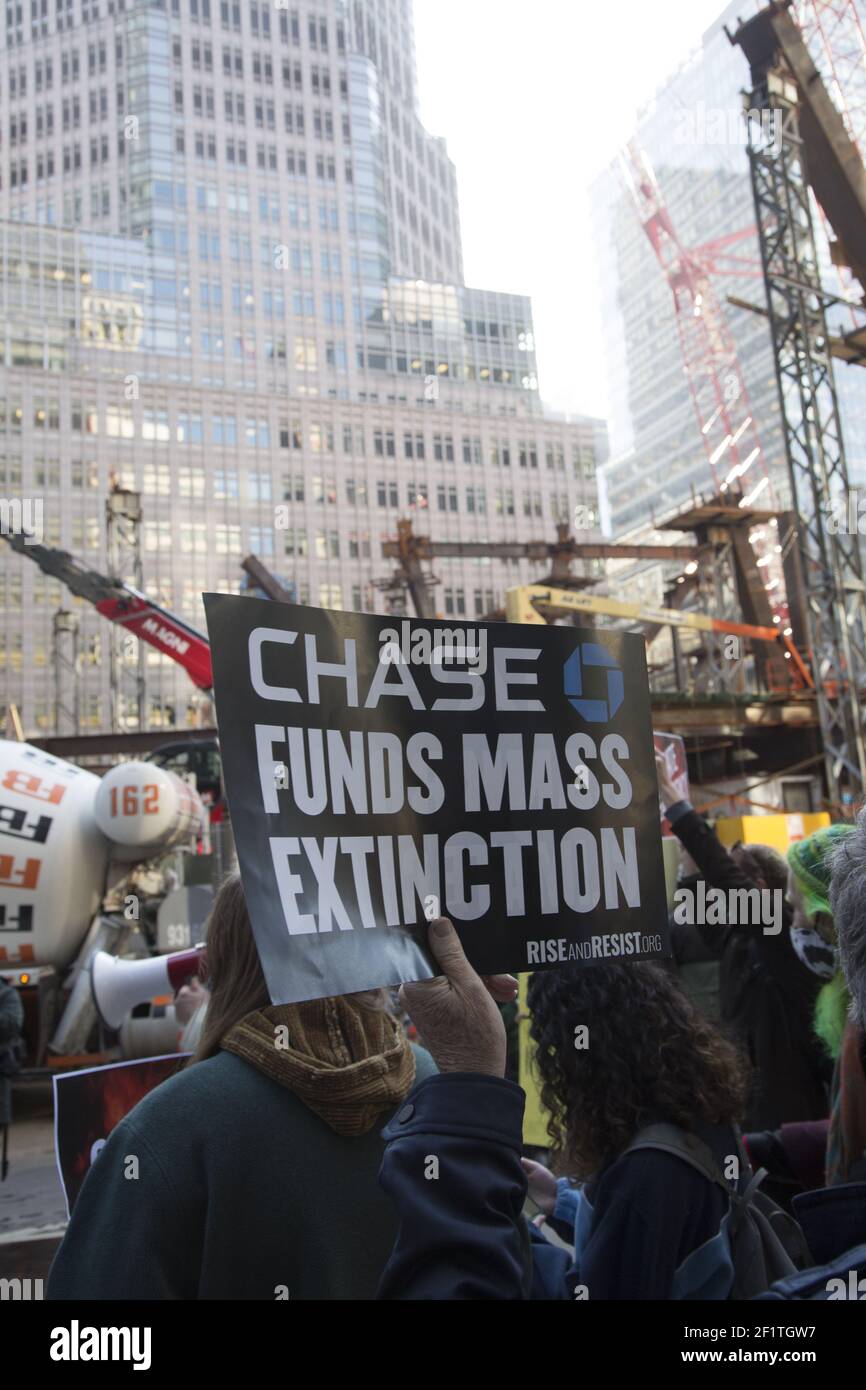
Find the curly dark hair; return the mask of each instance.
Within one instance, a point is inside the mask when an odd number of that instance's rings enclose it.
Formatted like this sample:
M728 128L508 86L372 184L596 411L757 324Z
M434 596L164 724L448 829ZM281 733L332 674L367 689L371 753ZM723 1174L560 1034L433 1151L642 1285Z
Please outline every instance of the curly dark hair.
M589 966L570 965L532 974L528 990L528 1004L532 1014L531 1036L536 1045L535 1065L541 1080L541 1099L550 1116L548 1127L557 1166L565 1166L570 1176L585 1180L615 1160L644 1125L664 1121L691 1131L697 1123L722 1124L739 1122L745 1104L746 1066L736 1049L699 1013L670 973L651 963L600 962ZM579 1026L588 1028L585 1048L577 1047Z

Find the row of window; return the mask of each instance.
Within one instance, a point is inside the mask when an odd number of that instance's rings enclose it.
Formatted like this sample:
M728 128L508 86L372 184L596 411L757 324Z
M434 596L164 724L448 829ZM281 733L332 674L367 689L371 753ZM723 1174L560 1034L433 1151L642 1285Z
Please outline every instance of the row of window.
M331 98L338 89L341 99L346 100L349 94L347 72L341 68L336 85L329 67L312 64L308 67L310 91L314 96ZM304 71L301 62L282 59L276 69L277 84L284 90L304 91ZM271 53L253 50L250 56L250 73L256 85L274 86L275 68ZM222 74L226 78L245 79L245 53L241 47L222 46ZM193 41L191 49L192 68L209 74L214 72L213 51L210 44L199 45ZM173 58L175 67L181 67L184 62L180 37L173 40Z
M242 495L247 502L270 502L275 500L271 473L252 471L240 474L237 469L219 467L208 472L196 467L145 464L141 472L141 486L144 494L205 500L207 489L215 500L239 501ZM348 477L344 481L344 497L349 506L365 506L374 498L379 508L399 508L402 491L407 507L420 513L430 508L433 486L426 481L412 480L403 485L395 479L380 479L370 484L366 478ZM334 477L296 473L282 475L282 501L331 505L338 503L338 480ZM492 515L543 517L546 513L544 497L540 489L516 491L510 487L492 490ZM61 465L58 459L35 458L30 466L28 484L38 489L59 489L61 485ZM77 490L97 490L103 485L96 460L73 460L68 467L71 486ZM488 489L472 483L463 487L465 513L472 515L488 514ZM435 485L436 510L454 513L460 511L458 485L441 481ZM23 486L20 459L4 464L0 458L0 480L10 489ZM551 516L562 520L569 511L568 493L549 494ZM598 522L595 508L584 505L584 526L591 529ZM131 489L137 485L132 470L122 470L117 474Z
M492 491L490 514L498 516L516 516L519 510L524 517L545 517L545 500L540 490L525 491L516 495L511 488L497 488ZM405 489L406 503L410 509L422 512L429 509L431 504L431 487L427 482L410 481ZM397 509L400 505L400 486L394 479L378 479L375 484L375 499L378 507ZM488 490L482 486L470 485L464 488L464 511L471 515L488 515ZM436 508L439 512L456 513L461 511L457 484L437 483L435 487ZM312 478L312 502L337 502L336 480ZM366 504L368 500L368 485L366 479L346 479L346 501L352 504ZM548 498L552 517L556 520L566 520L569 514L568 493L551 493ZM597 520L595 509L587 506L587 528L594 526ZM305 482L302 478L299 498L295 489L290 500L304 500Z
M153 231L154 250L184 257L189 254L189 234L185 222L177 221L174 226L157 225ZM185 185L155 181L146 196L158 205L185 207ZM369 281L381 281L386 272L379 257L351 257L352 275ZM63 195L63 223L69 227L81 222L82 193L69 191ZM198 229L199 257L214 260L221 259L219 233ZM309 200L305 197L288 199L289 222L292 227L309 227ZM226 140L226 159L234 167L249 168L247 141ZM26 158L10 162L8 180L11 188L28 187L30 166ZM80 171L83 166L82 146L78 141L62 148L63 172ZM230 258L252 264L251 238L230 234ZM316 178L322 184L337 181L337 167L334 158L319 155L315 161ZM257 143L255 153L255 166L266 173L276 171L276 148ZM90 168L109 161L109 137L90 140ZM52 177L55 172L54 151L36 155L35 182ZM259 193L260 216L281 221L276 193ZM273 270L275 253L283 249L269 237L260 237L260 264ZM287 151L287 164L293 174L307 178L308 165L305 152ZM320 204L320 227L337 231L340 222L331 202ZM217 161L215 138L195 135L197 153L203 158ZM36 220L54 225L54 205L51 199L47 204L37 203ZM226 204L229 211L240 216L242 202L249 206L249 194L245 191L242 199L239 192L232 207L231 185ZM432 229L432 242L437 254L442 254L443 241L437 228ZM357 224L355 213L349 210L349 231L353 235L366 229ZM424 274L431 278L435 273L428 254L423 254ZM121 209L126 207L126 187L122 182L117 189ZM427 244L431 241L430 228L424 218L420 234ZM343 174L350 183L353 177L352 161L346 160ZM124 155L128 143L122 133L118 138L119 154ZM185 146L186 133L178 130L176 137L178 150ZM197 185L198 194L210 198L210 185ZM421 264L422 252L416 246L414 265ZM451 258L451 246L444 240L444 255ZM103 214L109 213L110 200L104 200ZM211 209L215 204L198 202L197 206ZM522 341L517 344L521 352L529 350ZM0 189L3 185L3 175L0 171Z
M313 291L294 290L287 296L282 289L268 287L263 290L258 302L258 313L271 318L284 319L288 305L295 317L317 318ZM232 282L230 300L232 311L238 315L256 316L256 301L252 286ZM223 306L222 282L203 280L199 282L199 303L202 310L220 312ZM322 295L322 320L327 325L335 323L342 325L345 321L343 296L327 293ZM154 281L154 297L167 303L179 303L174 280ZM330 260L327 252L322 252L322 267Z
M255 83L274 85L274 65L271 53L253 50L250 56L250 71ZM35 94L54 91L54 66L53 57L35 58L33 72ZM108 74L108 49L105 41L87 45L87 76L91 78ZM245 74L245 56L243 48L224 45L222 49L222 71L224 76L243 79ZM76 84L82 76L82 67L78 48L63 50L60 62L61 85ZM308 68L311 92L315 96L331 97L334 90L331 69L312 63ZM279 80L283 89L305 90L303 68L300 62L283 59L279 68ZM9 67L9 101L26 99L28 91L28 70L24 64ZM193 41L191 45L191 61L193 70L214 73L213 49L212 44ZM123 38L118 34L115 38L115 69L123 64ZM340 70L338 87L341 98L348 99L348 79L345 70ZM173 40L173 58L176 66L182 65L182 48L180 38Z
M283 4L278 9L272 25L271 7L266 0L251 0L247 8L247 26L242 26L242 7L238 0L220 0L219 15L222 30L239 33L246 29L255 38L279 37L282 43L300 47L303 29L299 12L294 10L289 12ZM310 14L306 28L306 37L309 48L317 52L329 52L329 34L327 18ZM212 24L211 0L188 0L188 13L194 21L204 24ZM155 8L170 9L171 15L181 16L180 0L154 0ZM335 26L335 44L338 52L345 53L345 30L341 20L337 20Z
M173 428L167 411L143 410L138 435L143 441L159 443L205 444L205 418L199 413L176 412ZM219 445L270 448L271 429L269 420L245 416L239 431L235 414L215 414L211 416L207 442ZM277 437L280 447L334 455L335 451L335 429L329 424L310 423L305 434L300 420L279 422ZM518 467L538 471L540 452L535 442L491 440L486 449L487 463L496 468ZM453 435L436 433L432 437L432 458L438 462L455 462L459 456L465 464L482 465L486 454L480 436L462 437L456 449ZM136 423L132 408L109 406L105 410L104 432L108 437L131 440L136 437ZM61 429L59 403L35 403L31 420L36 431ZM95 435L101 432L98 412L73 403L70 414L72 431ZM594 451L575 442L571 450L572 474L592 478L595 473ZM347 424L342 427L342 452L348 456L367 454L364 428ZM423 460L428 456L426 435L418 431L403 431L402 458ZM24 421L23 407L0 401L0 430L20 435ZM397 458L397 436L393 430L373 430L373 456L383 458ZM566 473L565 445L557 442L546 445L542 453L548 472Z
M330 52L328 19L310 14L304 31L299 12L281 5L272 24L271 7L266 0L251 0L246 8L247 22L242 26L243 7L238 0L221 0L218 6L210 0L188 0L187 13L195 23L213 25L218 10L222 32L247 32L255 39L279 38L281 43L300 47L304 32L309 48L315 52ZM100 17L125 12L125 0L81 0L81 24L95 23ZM47 37L50 32L48 0L30 0L30 34L33 39ZM23 42L23 0L8 0L5 11L8 44ZM57 32L65 32L75 27L76 18L73 0L56 0L55 24ZM151 0L152 7L168 11L178 18L182 13L180 0ZM345 53L345 29L341 19L335 23L335 44L338 52Z
M35 57L33 67L33 85L36 93L53 91L54 71L53 56ZM106 74L108 68L108 45L104 39L87 44L87 77ZM80 49L66 47L60 55L60 67L61 83L78 82L82 72ZM10 100L26 98L28 90L28 67L22 63L8 68L8 88ZM123 62L123 35L116 34L114 44L116 66Z
M250 167L247 141L227 137L225 143L225 160L227 164L243 168ZM27 158L10 160L7 175L9 189L22 188L29 184L30 163ZM255 148L255 168L264 171L277 172L277 147L257 142ZM107 134L89 139L90 168L109 161L110 141ZM320 182L336 182L338 172L337 163L334 157L321 155L313 161L316 179ZM216 137L194 132L194 146L196 158L217 161ZM308 178L308 163L305 151L287 150L286 155L286 169L294 177ZM65 173L82 169L82 147L78 141L62 148L62 168ZM36 180L53 176L55 169L54 151L48 151L47 155L37 154L34 166ZM351 184L353 180L353 165L349 158L342 163L342 172L345 182ZM123 157L129 144L121 132L117 140L118 153ZM177 131L176 147L181 153L186 143L185 132ZM4 182L0 174L0 189Z
M245 416L239 429L235 414L211 414L209 432L205 427L205 416L196 412L175 412L173 426L168 411L142 410L138 438L155 443L204 444L208 442L219 445L270 448L271 428L269 420ZM564 443L554 440L541 447L534 441L519 440L516 444L500 439L487 442L486 460L493 468L514 467L537 472L542 457L548 472L566 473L566 451ZM305 431L300 418L281 420L276 434L279 447L335 455L335 427L329 423L309 422ZM431 437L433 460L454 463L459 457L465 464L484 465L485 447L481 436L464 436L455 442L455 435L436 432ZM110 438L134 439L137 431L133 407L107 406L105 411L104 432ZM39 431L58 431L62 428L60 405L56 399L40 399L32 404L32 429ZM73 432L94 435L101 433L99 412L74 401L70 408L70 426ZM347 456L366 455L367 449L364 427L345 423L342 427L342 453ZM398 433L392 429L372 430L372 456L397 459ZM402 458L424 460L428 457L428 438L419 430L402 431ZM0 400L0 432L21 433L24 425L24 409L20 404ZM595 461L593 450L576 442L570 447L573 476L594 477Z
M273 100L255 98L252 107L252 118L256 128L275 131L277 127L277 109ZM90 125L107 120L109 115L109 89L91 89L88 99L88 113ZM331 112L315 106L312 110L311 132L318 139L333 141L335 136L335 123ZM287 134L303 136L308 132L305 107L285 105L283 109L283 128ZM244 124L249 116L244 94L227 92L224 96L223 107L226 120L233 123ZM37 140L52 137L55 132L54 105L49 102L35 107L35 135ZM60 107L62 132L81 129L82 111L80 99L76 96L69 100L64 98ZM215 119L213 90L194 87L192 91L192 115ZM28 143L28 114L24 112L9 116L9 145L13 148ZM183 86L177 83L174 93L174 110L180 115L184 114L186 100ZM125 91L119 86L116 93L116 113L122 115L125 108ZM350 118L345 114L341 119L340 128L344 140L351 140Z
M195 185L195 200L197 211L202 213L226 211L229 215L248 216L257 202L259 219L279 224L288 219L288 225L293 229L308 230L311 226L310 200L306 195L293 193L285 199L285 206L281 205L281 196L275 189L261 189L252 192L247 184L223 184L200 182ZM184 182L171 184L154 181L154 199L161 204L186 210L187 205L187 190ZM339 232L341 224L338 205L335 199L327 199L317 201L319 229L323 232ZM354 234L358 231L354 216L350 219L349 230Z

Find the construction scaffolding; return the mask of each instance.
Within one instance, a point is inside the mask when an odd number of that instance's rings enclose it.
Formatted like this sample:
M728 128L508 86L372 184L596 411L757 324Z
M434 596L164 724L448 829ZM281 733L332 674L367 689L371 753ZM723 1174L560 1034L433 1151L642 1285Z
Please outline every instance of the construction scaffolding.
M822 287L809 190L813 187L857 276L866 279L866 173L840 114L829 97L787 5L773 4L729 37L742 48L750 64L751 86L744 99L749 109L772 112L773 122L748 122L749 157L777 381L806 599L803 612L814 676L829 793L832 801L845 806L866 788L866 746L863 729L863 698L866 687L866 603L858 537L833 520L846 514L849 485L826 314L831 298Z

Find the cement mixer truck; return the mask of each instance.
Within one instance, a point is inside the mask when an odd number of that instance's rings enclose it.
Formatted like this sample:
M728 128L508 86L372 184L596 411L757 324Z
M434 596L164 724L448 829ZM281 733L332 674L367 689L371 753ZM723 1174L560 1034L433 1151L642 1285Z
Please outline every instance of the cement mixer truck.
M90 965L96 951L137 960L191 946L200 938L217 874L229 866L221 854L215 855L211 835L227 833L227 827L212 827L197 788L171 770L150 762L122 762L101 778L26 743L2 740L0 744L0 975L21 992L25 1015L28 1069L78 1064L120 1055L147 1055L151 1049L142 1040L143 1026L137 1027L135 1048L127 1048L101 1026L90 988ZM154 1029L154 1051L165 1050L166 1030Z

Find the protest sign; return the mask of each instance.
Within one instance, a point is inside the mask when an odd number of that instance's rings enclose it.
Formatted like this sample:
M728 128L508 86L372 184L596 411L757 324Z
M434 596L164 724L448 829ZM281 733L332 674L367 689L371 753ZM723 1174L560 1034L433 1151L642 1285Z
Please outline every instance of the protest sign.
M189 1054L174 1053L166 1055L59 1074L53 1077L55 1146L56 1164L70 1214L89 1170L115 1126L153 1089L181 1068Z
M499 624L442 624L327 611L225 595L205 595L224 776L246 897L264 972L276 1004L428 978L435 973L425 948L427 920L443 913L453 920L473 965L483 974L602 959L652 959L668 954L667 923L644 641L638 635Z

